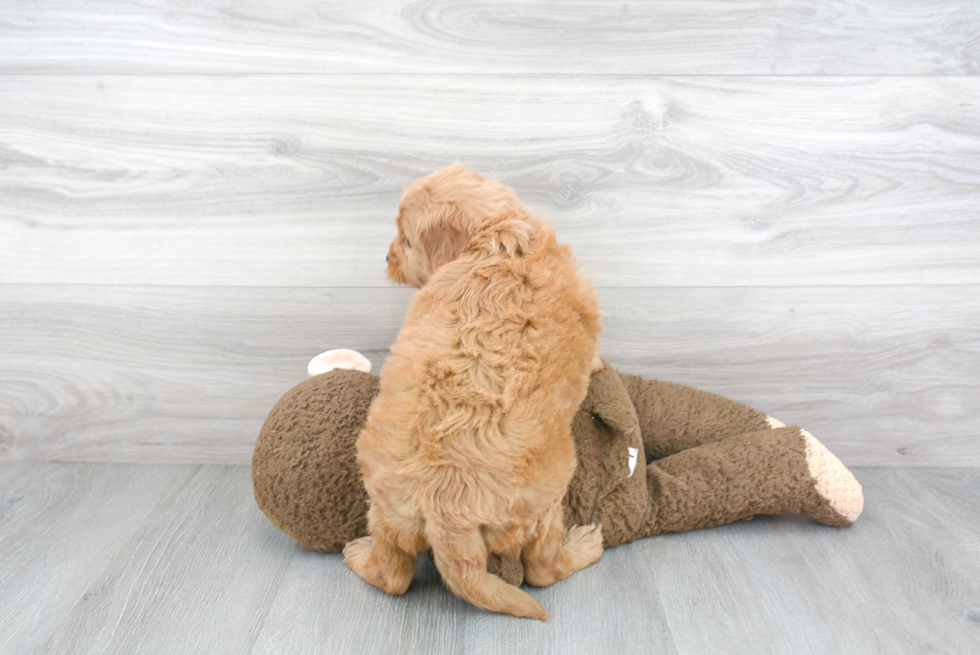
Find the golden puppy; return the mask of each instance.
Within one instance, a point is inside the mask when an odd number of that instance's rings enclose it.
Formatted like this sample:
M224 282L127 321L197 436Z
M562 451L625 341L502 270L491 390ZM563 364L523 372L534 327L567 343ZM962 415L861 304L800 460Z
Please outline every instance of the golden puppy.
M351 542L344 548L345 561L357 575L390 593L402 594L411 582L417 552L431 547L437 567L451 591L484 609L545 620L548 614L531 596L486 571L488 552L523 558L526 581L537 586L549 585L598 560L603 549L600 528L591 526L564 529L561 501L577 464L570 423L586 392L601 328L594 286L581 277L569 247L559 244L552 229L522 206L510 189L455 164L416 181L406 189L399 208L398 234L389 251L388 277L421 289L412 300L403 327L381 372L381 387L356 446L370 501L368 536Z

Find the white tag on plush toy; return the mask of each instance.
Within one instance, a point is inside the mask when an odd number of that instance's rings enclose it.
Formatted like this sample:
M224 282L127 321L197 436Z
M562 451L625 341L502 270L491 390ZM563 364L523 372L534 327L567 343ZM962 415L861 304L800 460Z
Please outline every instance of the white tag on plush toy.
M629 447L627 448L629 456L628 462L629 468L629 478L633 475L637 464L638 454L638 448Z

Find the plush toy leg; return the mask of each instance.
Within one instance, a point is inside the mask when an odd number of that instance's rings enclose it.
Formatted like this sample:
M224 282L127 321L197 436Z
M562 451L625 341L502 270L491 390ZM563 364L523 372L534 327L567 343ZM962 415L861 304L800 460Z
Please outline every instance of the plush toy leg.
M764 413L721 396L686 386L654 380L647 380L635 375L620 375L633 402L639 421L647 459L660 459L700 445L751 432L760 431L772 427Z
M815 483L818 494L828 502L833 510L847 521L845 525L854 522L863 511L863 489L855 477L836 456L806 430L801 429L800 432L805 441L807 466Z
M744 434L688 449L647 465L647 482L652 509L650 522L639 536L681 531L717 525L761 514L800 514L827 525L844 526L853 522L861 512L863 501L861 486L850 472L827 449L808 433L797 427L783 427Z

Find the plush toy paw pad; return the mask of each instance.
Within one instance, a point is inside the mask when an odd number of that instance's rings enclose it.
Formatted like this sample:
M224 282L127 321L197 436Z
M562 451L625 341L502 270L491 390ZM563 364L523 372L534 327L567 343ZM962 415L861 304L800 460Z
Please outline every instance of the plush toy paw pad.
M770 428L774 429L779 428L786 427L786 425L781 421L772 417L767 415L765 419Z
M371 363L365 356L356 351L348 349L333 349L320 354L313 358L308 365L308 375L312 377L337 368L358 370L367 373L371 372Z
M863 510L863 489L852 473L843 465L839 459L810 433L801 429L800 433L805 441L807 467L815 483L817 492L829 503L832 509L850 523L857 519Z

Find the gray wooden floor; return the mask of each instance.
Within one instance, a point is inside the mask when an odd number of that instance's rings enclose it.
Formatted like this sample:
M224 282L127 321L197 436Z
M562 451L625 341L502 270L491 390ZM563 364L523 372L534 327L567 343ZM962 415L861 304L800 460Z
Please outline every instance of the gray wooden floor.
M389 597L348 572L341 557L301 549L266 520L253 501L247 466L50 463L0 463L0 654L34 653L450 653L876 653L980 653L980 469L857 469L867 493L867 511L848 529L829 528L794 517L763 517L716 528L652 538L606 551L599 563L552 587L531 591L552 613L548 624L485 613L458 600L442 587L430 562L421 562L415 582L404 597Z

